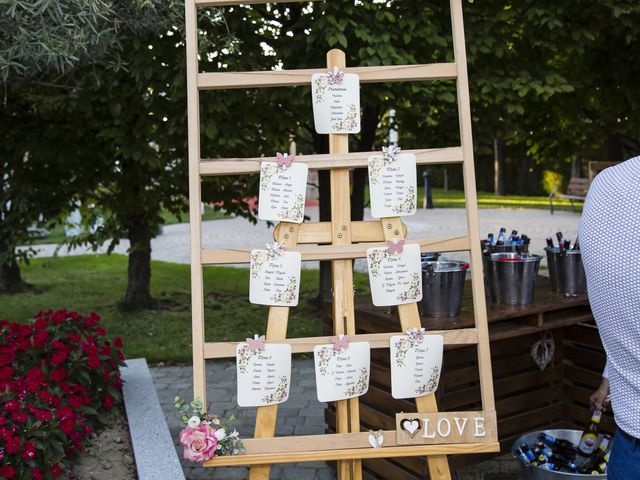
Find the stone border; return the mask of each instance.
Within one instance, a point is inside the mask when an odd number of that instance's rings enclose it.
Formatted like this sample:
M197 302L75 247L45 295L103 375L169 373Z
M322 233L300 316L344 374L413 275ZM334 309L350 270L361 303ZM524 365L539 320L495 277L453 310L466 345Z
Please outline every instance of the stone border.
M126 367L121 368L121 375L124 382L123 391L124 399L139 480L186 480L174 446L151 376L146 360L145 358L126 360Z

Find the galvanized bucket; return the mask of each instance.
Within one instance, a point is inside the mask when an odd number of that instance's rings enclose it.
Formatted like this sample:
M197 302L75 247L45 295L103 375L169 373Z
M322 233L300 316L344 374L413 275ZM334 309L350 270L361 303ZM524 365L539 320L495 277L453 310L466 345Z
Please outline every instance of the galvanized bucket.
M551 286L553 292L564 294L582 294L586 293L586 277L581 258L580 250L568 250L560 251L559 248L553 248L547 247L546 250Z
M536 280L540 262L542 257L538 255L509 253L494 253L486 257L485 268L491 300L496 303L514 305L527 305L533 303L534 299Z
M599 480L608 478L606 474L584 474L554 471L543 469L529 464L525 464L519 457L518 452L519 447L523 442L533 446L541 432L546 433L560 439L568 440L577 445L583 432L578 430L558 429L554 430L546 430L529 433L518 438L512 446L512 454L520 463L523 469L524 475L527 480L558 480L574 478L575 479L597 479Z
M443 318L459 316L464 287L466 272L469 266L467 263L458 261L448 261L432 261L422 262L423 297L420 303L422 315L429 317Z

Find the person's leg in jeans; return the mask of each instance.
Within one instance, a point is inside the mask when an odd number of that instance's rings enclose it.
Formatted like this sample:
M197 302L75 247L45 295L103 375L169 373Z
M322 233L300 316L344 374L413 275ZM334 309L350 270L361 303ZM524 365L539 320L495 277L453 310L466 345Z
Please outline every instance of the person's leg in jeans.
M615 435L612 450L610 456L607 472L607 480L640 480L640 447L623 436L618 429Z

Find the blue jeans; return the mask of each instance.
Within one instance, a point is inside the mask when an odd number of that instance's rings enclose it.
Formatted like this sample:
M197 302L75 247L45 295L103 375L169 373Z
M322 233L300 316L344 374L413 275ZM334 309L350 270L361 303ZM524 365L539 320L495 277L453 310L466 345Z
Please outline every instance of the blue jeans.
M607 480L640 480L640 445L625 438L618 429L616 432L607 470Z

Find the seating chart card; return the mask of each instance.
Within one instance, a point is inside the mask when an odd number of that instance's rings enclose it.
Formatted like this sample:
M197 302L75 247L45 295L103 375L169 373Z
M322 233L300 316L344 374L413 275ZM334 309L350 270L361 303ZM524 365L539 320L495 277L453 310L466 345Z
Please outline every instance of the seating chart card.
M437 388L439 381L442 363L443 349L443 337L439 335L428 335L423 328L414 328L408 330L406 335L392 336L390 341L391 369L392 396L397 399L414 398L428 395L434 392Z
M359 76L355 74L346 74L336 67L332 72L312 75L312 98L315 128L318 134L335 134L360 133L360 95Z
M293 163L294 156L278 153L276 162L262 162L260 174L260 188L258 212L258 217L262 220L280 221L296 223L302 223L304 219L304 211L308 166L302 163Z
M368 163L371 209L371 215L375 218L405 216L414 215L417 207L417 189L416 158L414 154L403 154L398 147L383 147L383 155L369 156Z
M367 249L367 262L373 305L378 306L389 306L419 302L422 298L422 284L420 250L420 246L416 244L405 244L404 240L393 239L395 241L387 241L387 247L375 247Z
M250 303L272 306L296 306L298 302L300 280L301 256L299 252L289 252L283 251L283 244L279 243L267 244L267 249L255 249L251 251L250 262Z
M314 346L315 373L318 401L325 402L343 400L358 397L368 392L370 368L370 346L368 342L359 342L349 343L349 336L332 337L332 344Z
M265 337L256 335L253 339L247 338L245 342L238 344L236 348L237 378L237 402L240 407L253 407L273 405L285 402L289 396L291 372L291 346L287 344L265 344Z

